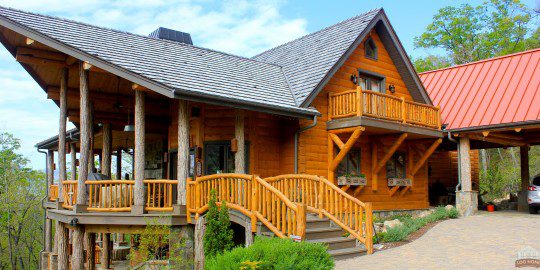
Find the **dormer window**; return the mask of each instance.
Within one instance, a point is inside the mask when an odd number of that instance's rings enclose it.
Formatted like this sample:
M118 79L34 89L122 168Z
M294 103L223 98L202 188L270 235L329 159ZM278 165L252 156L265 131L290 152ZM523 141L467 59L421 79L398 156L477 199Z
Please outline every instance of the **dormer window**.
M375 60L377 60L378 54L377 46L376 45L373 39L371 37L367 39L364 45L365 51L365 57L368 58Z

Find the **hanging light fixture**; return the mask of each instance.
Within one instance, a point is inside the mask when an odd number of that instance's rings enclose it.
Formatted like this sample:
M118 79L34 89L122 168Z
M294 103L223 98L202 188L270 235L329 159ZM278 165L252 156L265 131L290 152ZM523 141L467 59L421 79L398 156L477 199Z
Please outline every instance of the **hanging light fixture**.
M131 93L129 96L128 117L128 119L127 123L124 128L124 131L127 132L134 132L135 130L134 125L130 124L131 108L132 103L131 102ZM118 90L119 88L119 79L118 81Z

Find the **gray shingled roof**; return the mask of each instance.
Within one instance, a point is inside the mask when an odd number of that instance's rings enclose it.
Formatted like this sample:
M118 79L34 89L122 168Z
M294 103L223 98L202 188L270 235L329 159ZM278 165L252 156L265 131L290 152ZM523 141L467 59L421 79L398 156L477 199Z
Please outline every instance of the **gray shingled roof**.
M269 50L253 57L253 59L282 66L287 77L298 104L302 104L315 89L325 76L357 39L381 9L375 9L321 30Z
M93 56L125 71L139 75L154 82L173 93L198 96L213 97L217 100L231 100L252 105L269 107L279 110L300 112L307 115L312 115L318 113L313 109L299 108L292 94L286 78L280 66L181 43L157 39L90 25L60 18L35 14L7 8L0 7L0 24L7 27L11 22L17 26L58 42L65 46Z

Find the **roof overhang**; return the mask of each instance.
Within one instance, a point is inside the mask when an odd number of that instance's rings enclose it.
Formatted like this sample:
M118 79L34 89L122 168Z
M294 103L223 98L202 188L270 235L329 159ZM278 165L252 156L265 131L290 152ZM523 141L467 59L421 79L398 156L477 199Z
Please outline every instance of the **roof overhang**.
M82 61L87 62L92 65L129 81L170 98L182 99L234 107L266 112L286 116L311 119L321 114L314 109L274 106L258 103L223 97L197 94L193 92L181 89L173 89L164 85L144 77L136 73L118 66L92 55L72 47L18 23L1 16L0 17L0 25L31 39ZM35 80L37 79L34 74L25 68Z
M505 123L493 125L479 126L468 127L455 129L444 130L445 132L454 133L480 132L485 131L493 131L502 130L515 129L540 128L540 120L532 120L534 121L517 122Z

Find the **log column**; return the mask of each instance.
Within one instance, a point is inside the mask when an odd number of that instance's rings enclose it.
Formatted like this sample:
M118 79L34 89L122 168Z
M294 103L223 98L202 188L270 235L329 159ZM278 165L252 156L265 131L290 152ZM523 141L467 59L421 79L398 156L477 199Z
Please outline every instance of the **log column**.
M96 238L96 234L94 233L87 233L86 232L85 237L86 255L87 253L86 260L86 264L87 264L85 269L90 270L94 270L96 269L95 264L95 252Z
M122 149L118 148L116 154L116 179L120 180L121 178L122 180Z
M471 160L470 157L470 139L467 137L460 137L459 142L459 150L458 152L460 165L459 165L461 180L461 191L456 193L456 207L462 216L466 216L473 215L477 213L478 203L478 195L477 191L473 191L472 188Z
M59 131L58 152L59 175L58 198L58 202L63 202L62 189L62 183L67 180L66 159L66 137L67 103L67 99L68 69L64 68L61 73L60 90L60 99L59 103L60 107Z
M112 155L111 157L112 151L112 131L111 124L109 123L104 123L102 129L102 134L103 142L101 160L100 166L101 168L101 173L110 177L111 175L111 161Z
M47 192L47 198L50 196L49 191L51 185L53 184L54 180L54 151L52 150L48 150L47 153ZM52 220L48 218L46 218L44 232L45 236L44 251L49 252L53 251L52 250Z
M142 90L135 90L135 155L134 164L135 168L134 173L134 178L135 182L134 187L134 204L132 207L132 213L139 214L144 213L145 198L144 185L143 181L144 179L145 153L145 92Z
M235 113L235 138L237 142L237 151L235 154L235 173L243 174L246 172L245 167L245 138L244 111L236 108Z
M177 205L186 205L186 181L189 175L189 120L188 105L187 101L183 100L179 100L178 117L178 150L177 154L178 160L177 168L178 190L178 200Z
M100 259L101 269L110 269L110 255L112 252L110 249L110 233L104 233L102 236L102 244L101 255Z
M89 154L90 154L91 126L90 104L89 99L88 70L85 70L83 66L83 62L79 62L80 88L80 165L78 178L77 197L76 204L74 207L74 212L81 212L85 211L87 200L86 194L85 181L87 178L90 159ZM73 240L72 260L71 269L76 270L80 270L84 269L84 248L83 244L84 240L84 226L79 225L75 226L72 234Z
M71 159L70 163L70 170L71 174L70 176L70 180L76 180L77 178L77 158L76 153L77 155L76 145L75 143L71 143L70 146L70 155Z
M60 222L58 222L57 226L58 226L57 230L58 236L57 250L58 254L57 261L58 266L58 270L68 270L69 268L68 253L69 231L64 223Z
M529 146L520 146L520 162L521 184L521 188L518 194L518 211L528 211L527 194L527 189L530 184L529 158Z

